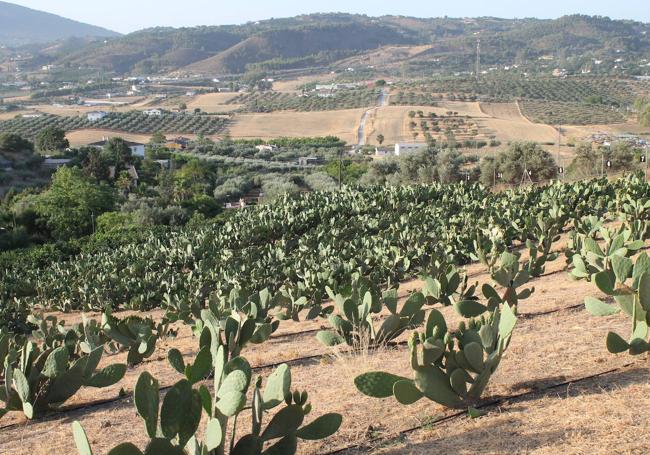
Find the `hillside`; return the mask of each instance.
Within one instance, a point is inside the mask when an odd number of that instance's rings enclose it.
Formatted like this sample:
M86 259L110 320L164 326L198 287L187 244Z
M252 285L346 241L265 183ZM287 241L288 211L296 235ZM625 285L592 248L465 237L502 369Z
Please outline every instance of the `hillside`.
M186 69L191 71L223 73L242 73L251 65L262 64L290 67L311 66L330 63L350 54L376 48L390 44L418 44L418 39L414 33L401 33L394 28L385 25L340 25L269 31L252 37L213 57L191 65Z
M242 73L249 70L277 70L329 66L381 65L391 64L396 68L409 62L409 69L426 73L439 70L466 71L475 59L476 39L481 37L482 62L486 65L509 65L551 58L556 66L581 65L590 60L616 56L637 59L650 58L650 25L640 22L613 20L604 17L568 16L553 20L481 18L434 18L426 19L396 16L373 17L345 14L313 14L290 18L276 19L238 25L148 29L108 41L98 41L78 47L74 52L52 52L52 48L39 54L37 58L121 73L156 73L173 72L219 74ZM376 58L378 50L398 46L417 46L428 45L427 51L397 53L384 62Z
M45 43L73 37L118 37L118 33L102 28L68 19L52 14L35 10L10 3L0 1L0 45L15 46L38 43Z

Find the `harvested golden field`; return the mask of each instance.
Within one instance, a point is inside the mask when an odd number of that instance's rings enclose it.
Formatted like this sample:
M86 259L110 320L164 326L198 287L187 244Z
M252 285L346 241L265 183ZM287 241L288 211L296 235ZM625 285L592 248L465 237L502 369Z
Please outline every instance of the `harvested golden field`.
M320 82L323 83L329 83L334 79L335 75L330 73L325 73L323 74L301 76L296 78L283 80L276 80L273 84L273 90L283 92L297 92L301 86L310 83Z
M195 96L188 101L187 104L188 109L191 110L198 108L207 113L213 113L230 112L239 108L239 105L229 104L225 104L230 100L234 98L239 94L235 93L209 93Z
M35 110L47 114L62 116L76 116L85 115L91 112L97 111L114 112L126 112L146 108L140 104L145 100L141 99L134 104L119 104L107 106L84 106L78 105L46 104L30 106Z
M633 122L629 122L627 123L601 125L576 125L562 126L564 136L568 138L572 138L578 142L585 139L592 134L600 133L615 134L620 134L629 133L647 136L650 135L650 128L641 126L640 124Z
M564 269L564 258L549 265L545 275L530 282L536 289L532 297L519 303L519 321L510 347L484 395L483 409L488 414L475 420L468 418L466 412L451 411L425 399L409 406L399 406L393 398L373 399L359 393L352 382L356 375L377 369L399 374L409 371L407 349L403 344L355 354L323 347L314 339L314 331L321 323L285 321L266 344L247 348L246 356L259 374L268 375L268 362L285 361L291 364L294 388L309 391L315 415L336 411L345 417L340 431L324 441L305 442L298 446L300 454L355 453L405 454L452 453L464 454L485 453L642 453L650 449L650 443L638 436L649 420L638 410L650 405L647 356L610 355L605 348L604 335L609 330L625 330L629 323L623 315L594 318L585 312L582 302L585 295L599 295L592 283L570 281ZM78 419L89 434L95 453L104 453L118 442L131 441L141 446L146 440L142 422L136 414L129 395L141 371L149 371L166 387L180 378L166 360L166 351L175 346L187 357L197 354L197 343L186 326L180 326L178 338L159 343L153 356L145 363L131 369L118 385L99 390L83 389L66 405L78 409L60 412L42 420L26 422L20 413L11 413L2 420L1 452L19 455L67 454L75 452L70 423ZM470 265L470 281L487 282L489 278L480 265ZM405 299L409 290L420 289L421 283L417 280L402 284L400 298ZM456 325L460 320L450 306L441 310L448 322ZM124 354L117 354L106 361L123 361ZM79 318L78 314L65 315L69 322ZM127 397L119 397L120 387L127 391Z
M356 143L358 125L365 111L363 108L346 110L311 112L277 112L265 114L246 114L236 115L229 129L230 135L234 138L262 138L319 136L334 135L349 143Z
M16 110L18 111L4 112L0 112L0 121L5 120L9 120L21 115L30 113L30 111L26 110Z
M121 137L128 141L144 143L148 143L151 135L135 134L131 134L119 131L95 129L86 129L82 130L77 130L66 133L66 137L72 146L80 146L99 141L105 138L116 137Z
M480 103L481 112L485 113L485 118L477 120L479 124L485 128L501 142L518 141L553 142L557 141L557 132L555 128L547 125L533 123L521 115L516 103Z

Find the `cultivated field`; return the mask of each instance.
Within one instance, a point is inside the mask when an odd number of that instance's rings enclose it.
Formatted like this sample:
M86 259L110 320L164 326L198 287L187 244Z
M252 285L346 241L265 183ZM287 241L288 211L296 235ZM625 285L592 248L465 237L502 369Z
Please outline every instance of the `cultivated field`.
M108 138L119 136L129 141L143 143L145 144L149 142L151 135L139 134L132 134L110 130L96 129L84 129L67 132L66 137L72 147L78 146L82 146Z
M409 370L405 346L401 345L353 355L323 347L315 340L313 330L321 326L317 323L283 322L270 341L259 347L248 347L246 356L259 374L269 374L265 364L286 361L291 364L293 383L296 388L309 391L317 413L338 412L345 416L344 425L338 433L325 441L304 443L299 446L301 454L323 454L347 448L339 453L423 454L428 453L640 453L650 449L650 442L637 436L650 422L639 410L650 404L647 357L613 356L605 350L604 335L608 330L625 330L629 322L622 315L596 319L585 312L582 302L584 295L598 295L592 283L569 281L562 258L549 265L545 275L531 282L537 289L532 297L520 303L516 336L485 394L485 416L472 421L464 412L449 411L426 399L411 406L399 406L392 397L382 400L368 398L356 391L352 380L359 374L378 369L398 374ZM166 351L175 346L188 358L196 355L196 343L187 327L180 327L177 339L158 344L155 354L144 364L130 370L121 384L95 392L84 388L67 405L76 407L87 402L87 408L56 414L43 420L26 422L18 412L4 417L0 448L4 453L38 455L75 452L70 423L78 419L89 433L95 453L104 453L118 441L144 443L141 419L135 414L131 399L118 397L119 388L131 391L141 371L149 371L164 385L171 385L179 378L166 361ZM480 265L468 267L471 281L486 282L490 279ZM416 280L403 284L399 291L403 301L410 290L420 290L422 283ZM455 325L460 319L450 306L441 311ZM60 315L70 322L79 321L79 314ZM310 360L291 361L309 355L316 356ZM123 361L124 354L109 359ZM151 314L160 318L160 311Z
M197 108L201 109L203 112L212 113L230 112L239 108L239 105L231 104L226 104L231 100L237 96L237 93L210 93L206 94L197 95L187 102L187 106L189 110L193 110Z
M486 118L477 120L480 124L489 130L503 142L514 141L523 141L552 142L557 141L557 131L549 125L537 124L530 121L521 115L516 103L480 103L480 110L485 113Z
M356 143L356 136L359 123L365 109L352 109L347 110L311 112L278 112L266 114L245 114L237 115L229 127L229 133L234 138L263 138L316 136L334 135L349 143Z

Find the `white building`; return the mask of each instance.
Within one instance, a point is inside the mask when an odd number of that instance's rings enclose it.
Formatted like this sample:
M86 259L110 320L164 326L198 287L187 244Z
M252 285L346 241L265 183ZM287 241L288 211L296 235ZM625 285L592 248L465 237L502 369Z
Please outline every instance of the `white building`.
M139 157L144 159L145 153L145 144L138 143L134 142L126 141L125 142L131 150L131 155ZM100 141L88 144L88 146L97 148L102 149L107 143L109 138L104 138Z
M424 150L429 146L425 143L421 143L416 142L412 143L395 143L395 156L402 156L406 154L413 153Z
M274 145L257 145L255 147L258 152L271 152L275 151L277 147Z
M100 120L104 118L108 115L108 113L103 111L92 111L94 112L89 112L87 115L87 119L92 122L94 122Z
M159 109L148 109L141 112L145 115L152 116L162 116L162 111Z

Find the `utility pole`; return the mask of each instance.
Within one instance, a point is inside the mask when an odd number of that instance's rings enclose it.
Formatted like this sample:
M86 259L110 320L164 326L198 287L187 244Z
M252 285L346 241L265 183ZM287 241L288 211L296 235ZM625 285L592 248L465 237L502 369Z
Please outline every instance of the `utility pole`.
M340 149L339 154L339 191L341 191L342 187L342 155L343 151L344 150Z
M477 82L479 82L480 76L480 38L477 39L476 58L476 76Z
M561 161L561 156L560 152L561 148L561 131L562 133L561 125L558 125L558 134L557 153L557 157L558 175L558 179L563 176L561 172L562 168Z

